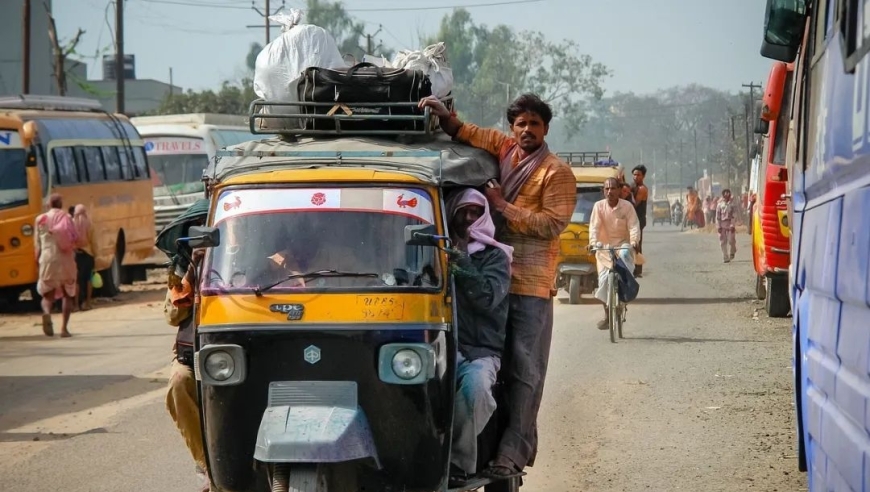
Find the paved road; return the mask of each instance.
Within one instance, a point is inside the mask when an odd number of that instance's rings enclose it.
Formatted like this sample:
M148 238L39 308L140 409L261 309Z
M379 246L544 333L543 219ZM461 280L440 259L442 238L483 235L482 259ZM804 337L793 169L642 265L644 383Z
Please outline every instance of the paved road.
M762 306L753 300L747 236L742 235L737 262L722 265L713 235L685 233L661 226L648 229L645 244L649 262L642 283L641 298L629 307L626 339L614 346L595 325L602 308L590 303L574 306L557 301L555 334L541 418L541 451L523 489L528 492L684 490L727 491L788 491L805 489L805 477L797 472L793 447L789 321L752 316ZM67 492L91 492L129 490L158 492L196 490L192 464L162 405L167 354L174 335L163 323L159 302L138 302L75 314L72 340L43 339L35 317L4 316L0 323L0 491L35 492L58 489Z

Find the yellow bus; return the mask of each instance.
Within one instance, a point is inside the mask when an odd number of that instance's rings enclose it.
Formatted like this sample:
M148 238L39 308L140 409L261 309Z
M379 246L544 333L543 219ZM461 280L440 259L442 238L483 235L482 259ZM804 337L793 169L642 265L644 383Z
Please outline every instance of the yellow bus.
M101 272L104 284L101 295L116 296L121 284L144 278L146 262L153 250L155 238L152 186L143 140L126 116L106 113L97 101L53 96L16 96L0 98L0 300L15 302L21 293L33 287L38 279L38 270L34 249L34 224L36 216L44 211L47 197L52 193L60 193L66 208L81 204L86 206L96 230L95 269Z

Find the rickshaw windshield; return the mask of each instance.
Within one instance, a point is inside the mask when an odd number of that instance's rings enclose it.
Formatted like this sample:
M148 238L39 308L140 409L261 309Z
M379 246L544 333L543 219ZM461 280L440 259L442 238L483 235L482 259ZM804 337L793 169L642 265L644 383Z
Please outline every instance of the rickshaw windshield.
M592 211L596 202L604 198L603 193L603 187L582 186L578 186L577 191L577 199L574 212L571 219L571 223L582 224L588 224L590 220Z
M246 292L355 291L411 290L415 289L436 290L441 286L441 277L436 247L406 246L404 239L404 228L409 226L434 223L434 210L431 197L422 189L374 188L286 188L282 189L236 189L226 191L219 196L213 224L221 231L220 245L211 250L203 277L203 295Z

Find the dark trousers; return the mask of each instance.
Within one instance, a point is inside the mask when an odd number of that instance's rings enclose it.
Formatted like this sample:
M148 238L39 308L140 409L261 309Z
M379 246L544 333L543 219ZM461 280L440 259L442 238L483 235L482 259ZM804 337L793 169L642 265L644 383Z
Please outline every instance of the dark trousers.
M86 299L87 293L87 287L92 275L95 264L95 260L94 257L78 249L75 257L77 269L78 301L79 306Z
M542 398L552 337L553 319L553 299L510 294L509 313L507 328L506 351L502 370L506 384L506 400L508 404L508 423L501 440L497 454L499 458L507 458L520 469L533 465L537 450L537 430L536 421Z
M645 223L640 229L640 236L637 248L637 253L642 253L643 230L645 226ZM636 265L633 274L636 278L638 275L642 275L642 271L643 265Z

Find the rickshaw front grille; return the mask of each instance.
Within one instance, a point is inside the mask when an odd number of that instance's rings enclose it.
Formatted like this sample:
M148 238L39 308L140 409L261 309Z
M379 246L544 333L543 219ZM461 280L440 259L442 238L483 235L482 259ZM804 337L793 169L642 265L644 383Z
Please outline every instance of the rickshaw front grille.
M285 382L274 382L270 383L268 395L268 403L269 407L288 406L331 406L352 409L356 409L358 405L357 390L357 383L352 381L289 381Z

